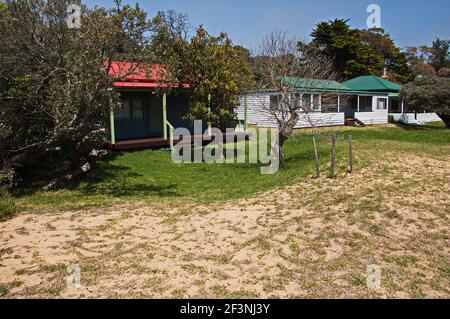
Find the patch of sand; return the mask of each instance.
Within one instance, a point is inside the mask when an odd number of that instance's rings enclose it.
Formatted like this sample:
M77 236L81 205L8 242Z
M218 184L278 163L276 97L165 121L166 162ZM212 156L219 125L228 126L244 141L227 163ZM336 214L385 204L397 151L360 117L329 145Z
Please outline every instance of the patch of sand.
M360 171L333 179L309 180L242 200L208 206L189 205L168 209L162 204L157 206L121 207L55 214L22 214L0 225L0 283L9 288L7 297L191 297L283 297L449 297L449 261L450 158L439 160L410 155L402 156L392 154ZM367 289L366 270L369 264L380 265L382 272L382 287L377 290ZM66 286L66 267L71 262L81 266L81 289L71 289Z

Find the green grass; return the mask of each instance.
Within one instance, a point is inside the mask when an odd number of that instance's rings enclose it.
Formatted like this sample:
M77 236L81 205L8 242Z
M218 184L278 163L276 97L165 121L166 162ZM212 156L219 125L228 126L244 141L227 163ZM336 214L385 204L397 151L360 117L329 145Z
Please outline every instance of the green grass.
M16 190L14 194L16 202L20 207L32 210L73 210L137 200L151 202L163 200L178 202L186 200L202 203L209 203L243 197L308 178L314 171L314 166L311 133L307 131L302 131L290 138L284 147L286 162L276 175L261 175L259 164L177 164L172 162L170 153L162 150L147 150L131 152L115 152L104 161L100 162L88 178L81 182L69 185L64 189L48 192L25 189ZM388 126L361 128L342 127L323 130L318 139L320 165L325 168L331 157L330 133L336 132L338 137L337 164L340 172L345 171L347 164L347 140L349 134L353 137L355 154L364 149L377 149L389 151L419 152L432 152L437 155L436 149L446 149L446 153L450 153L450 130L446 130L442 124L434 124L423 127L405 126ZM357 159L355 163L356 169L360 163L361 159Z
M12 217L12 216L18 212L18 208L15 203L14 199L6 190L0 189L0 222Z

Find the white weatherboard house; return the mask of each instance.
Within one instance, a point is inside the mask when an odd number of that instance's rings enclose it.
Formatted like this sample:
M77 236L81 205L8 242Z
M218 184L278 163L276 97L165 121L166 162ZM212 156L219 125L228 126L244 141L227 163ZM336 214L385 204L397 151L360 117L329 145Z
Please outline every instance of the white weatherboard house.
M436 121L441 121L435 113L419 113L411 111L399 97L401 86L390 81L374 76L362 76L343 83L334 81L291 78L286 78L286 83L290 84L302 93L298 95L300 119L295 128L331 126L350 124L357 122L367 125L384 124L388 123L388 119L391 115L394 120L406 123L418 123ZM246 94L240 97L240 104L237 109L238 120L247 124L263 127L277 127L277 122L269 110L278 107L280 93L275 91L260 91ZM311 112L305 113L302 109L309 108Z

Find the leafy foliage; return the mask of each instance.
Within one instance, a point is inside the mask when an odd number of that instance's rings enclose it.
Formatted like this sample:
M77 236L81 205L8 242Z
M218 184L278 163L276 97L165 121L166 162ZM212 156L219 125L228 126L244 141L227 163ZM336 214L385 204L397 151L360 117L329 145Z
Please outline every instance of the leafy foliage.
M421 110L423 109L428 112L435 112L444 122L449 129L450 127L450 79L446 78L432 77L421 77L423 78L418 78L413 82L408 83L402 87L401 97L405 99L409 105L417 110Z
M225 33L215 36L210 35L204 28L200 27L196 30L196 35L191 38L189 42L178 39L174 45L174 54L169 65L170 73L179 83L189 83L190 87L188 93L190 101L190 111L187 116L189 120L198 119L209 122L222 129L226 128L235 118L235 108L238 102L237 95L242 93L251 86L253 78L252 70L249 63L250 59L249 52L241 47L235 46Z
M395 81L401 83L406 83L412 80L412 75L409 69L406 56L395 44L388 33L385 33L384 29L377 29L361 30L360 33L361 44L368 46L373 54L374 53L382 58L384 66L389 72L389 76Z
M409 66L412 70L415 76L434 76L438 75L441 77L448 77L448 70L450 67L449 40L442 40L437 38L430 47L424 45L419 47L410 47L406 48L405 53Z
M334 60L336 70L341 73L344 77L351 78L361 75L369 74L373 74L382 70L382 63L381 58L370 51L369 47L360 43L360 36L358 30L350 28L348 24L348 20L336 19L334 21L322 22L318 24L311 34L313 38L311 45L319 49L321 52Z
M395 45L394 41L381 29L359 30L351 28L348 23L349 20L335 19L334 21L322 22L318 24L311 34L313 40L310 45L320 50L321 52L334 60L336 70L343 76L347 78L352 78L363 75L381 75L384 68L388 68L391 76L396 82L405 83L411 79L411 75L407 63L406 56Z
M152 20L151 35L150 43L145 49L145 53L150 56L153 62L163 64L169 63L174 54L174 45L176 41L186 41L189 35L190 23L187 14L179 13L169 9L167 12L160 11Z
M450 45L450 41L448 40L442 40L438 38L433 42L431 49L432 55L431 60L431 64L435 69L437 71L441 70L441 69L450 67L449 50Z

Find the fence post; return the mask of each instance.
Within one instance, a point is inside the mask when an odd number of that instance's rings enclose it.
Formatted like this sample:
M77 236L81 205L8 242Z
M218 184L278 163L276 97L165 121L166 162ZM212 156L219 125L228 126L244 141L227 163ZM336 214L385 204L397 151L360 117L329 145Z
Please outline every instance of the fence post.
M320 176L320 171L318 158L318 154L316 142L315 136L313 136L314 155L316 170L316 178L319 178Z
M162 100L163 122L163 134L164 140L167 140L167 98L166 94L163 94Z
M348 172L351 173L352 173L353 156L352 149L352 137L353 136L349 135L349 167Z
M331 175L334 176L335 166L336 148L336 135L337 134L333 133L332 138L332 151L331 168Z

